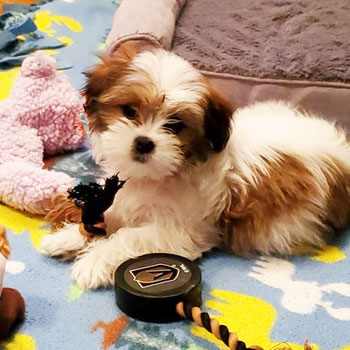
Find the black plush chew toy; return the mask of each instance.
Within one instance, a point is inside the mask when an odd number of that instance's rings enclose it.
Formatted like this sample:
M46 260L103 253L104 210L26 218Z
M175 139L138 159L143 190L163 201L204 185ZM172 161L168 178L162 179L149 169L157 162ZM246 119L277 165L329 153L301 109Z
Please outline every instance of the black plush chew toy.
M106 230L102 227L95 226L104 223L104 217L103 213L112 205L116 193L122 188L126 181L120 181L117 174L106 179L104 186L91 181L89 184L79 184L72 189L68 190L69 195L68 198L74 200L76 205L82 209L82 222L86 231L94 235L106 235Z

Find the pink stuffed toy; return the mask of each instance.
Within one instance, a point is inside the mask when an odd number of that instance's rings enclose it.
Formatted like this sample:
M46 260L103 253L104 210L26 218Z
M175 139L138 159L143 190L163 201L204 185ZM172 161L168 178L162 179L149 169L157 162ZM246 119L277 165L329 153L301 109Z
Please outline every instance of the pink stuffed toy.
M74 150L81 146L86 136L85 130L79 117L83 111L83 103L82 99L64 74L56 71L56 60L51 57L43 56L39 51L25 59L22 65L21 72L13 85L10 97L0 104L0 201L16 208L36 214L46 214L51 208L51 198L58 192L66 191L73 184L73 179L65 173L44 169L44 154L49 155L66 150Z

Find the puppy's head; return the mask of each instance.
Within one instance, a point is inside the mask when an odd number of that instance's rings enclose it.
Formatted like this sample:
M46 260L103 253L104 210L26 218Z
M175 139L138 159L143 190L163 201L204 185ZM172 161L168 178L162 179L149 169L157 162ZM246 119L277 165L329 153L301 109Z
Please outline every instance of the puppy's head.
M206 161L211 154L221 152L225 147L230 134L230 120L232 113L231 106L211 88L206 79L189 63L176 55L160 49L138 52L127 44L111 57L102 58L102 62L89 72L86 92L87 96L86 107L94 141L93 154L100 160L110 174L120 171L122 176L135 178L144 177L159 179L176 174L191 165Z

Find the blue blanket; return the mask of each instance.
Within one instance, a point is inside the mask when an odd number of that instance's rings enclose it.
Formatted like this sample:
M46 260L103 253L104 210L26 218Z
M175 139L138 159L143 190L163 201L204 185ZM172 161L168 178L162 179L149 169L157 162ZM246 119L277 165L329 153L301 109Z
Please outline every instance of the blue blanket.
M328 247L314 257L244 259L220 252L208 252L200 261L203 277L203 292L204 308L235 332L248 345L258 344L265 349L282 348L302 349L306 338L313 344L313 349L333 350L350 350L350 236L347 232L336 245ZM7 342L0 343L0 350L79 350L113 349L128 350L212 350L226 347L205 331L186 321L170 324L149 324L129 319L117 308L113 289L102 289L95 291L82 291L70 278L71 262L63 262L47 257L40 252L40 239L49 232L49 228L42 218L29 216L0 205L0 219L7 227L13 254L7 264L4 286L17 288L25 299L27 308L25 321L17 328L13 337ZM75 87L80 90L84 85L83 72L97 60L96 55L103 50L103 41L112 22L112 17L118 5L118 1L106 0L55 0L39 6L33 13L32 17L38 31L47 37L65 44L63 48L55 48L55 56ZM72 154L59 157L53 167L57 170L65 171L80 181L93 180L99 172L91 159L89 148ZM0 72L0 98L6 98L11 84L18 71L14 68Z

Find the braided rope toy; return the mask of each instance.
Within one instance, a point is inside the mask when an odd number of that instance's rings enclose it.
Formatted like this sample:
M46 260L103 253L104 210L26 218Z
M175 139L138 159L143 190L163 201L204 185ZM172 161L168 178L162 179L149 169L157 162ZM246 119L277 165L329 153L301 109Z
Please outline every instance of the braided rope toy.
M176 306L176 310L179 315L184 318L196 323L199 326L205 328L209 332L213 334L216 338L220 340L231 350L264 350L258 346L249 347L249 349L244 342L239 340L237 334L229 331L227 325L220 325L219 321L215 318L211 318L207 312L203 312L200 307L196 306L191 306L190 304L180 301Z
M200 327L205 328L209 332L213 334L217 339L221 341L231 350L265 350L261 347L256 345L248 347L246 345L244 342L239 340L237 334L229 331L228 327L225 325L221 325L217 319L211 317L207 312L203 312L199 306L194 306L188 303L181 302L176 305L176 311L182 318L187 319L193 322ZM293 350L289 344L285 342L276 345L271 349L278 350ZM312 346L309 343L306 339L304 346L304 350L313 350Z
M8 240L6 234L6 229L4 225L0 224L0 254L2 254L5 258L6 259L9 257L10 253L10 248Z

